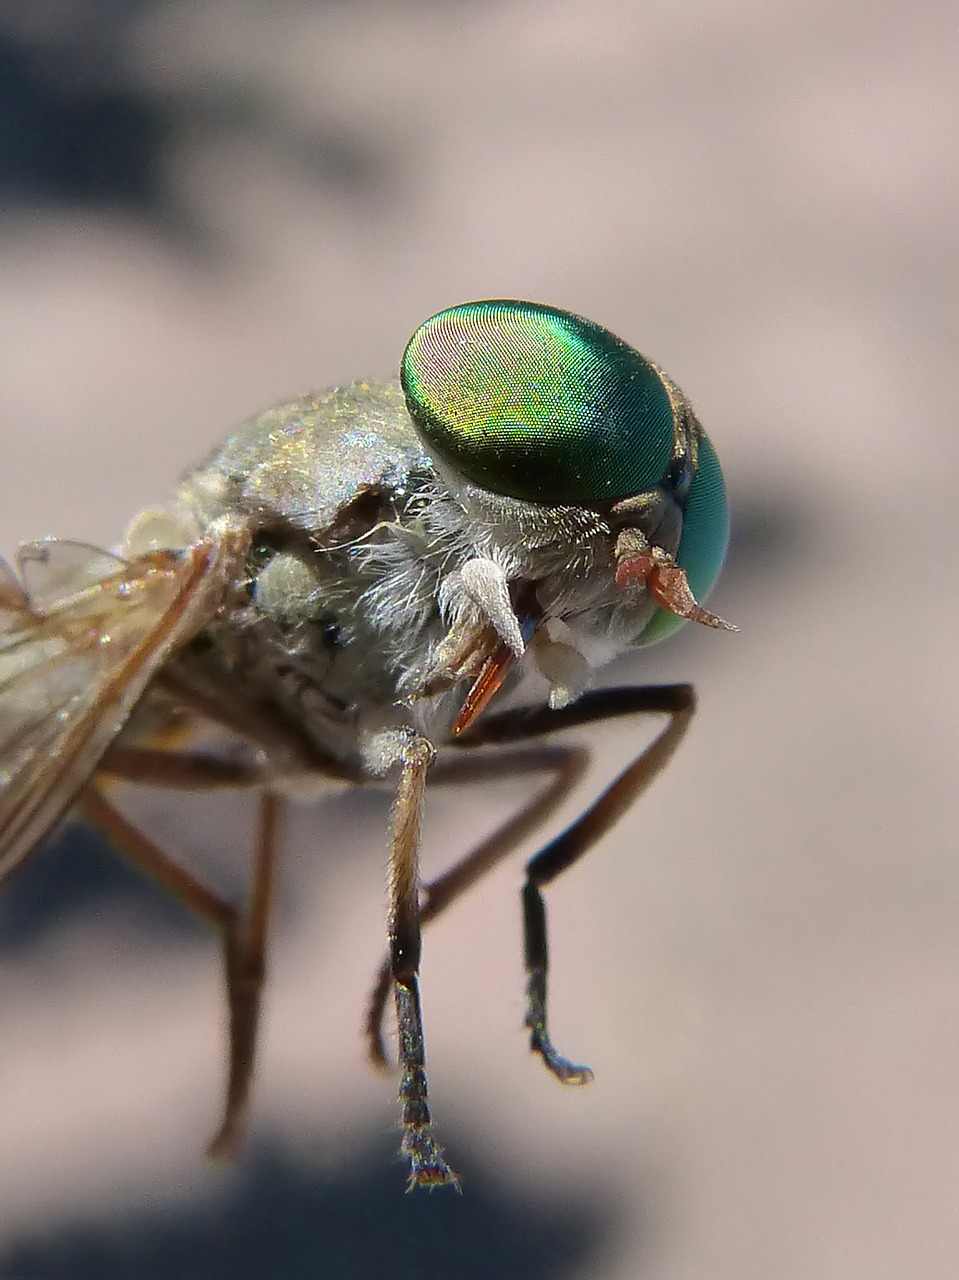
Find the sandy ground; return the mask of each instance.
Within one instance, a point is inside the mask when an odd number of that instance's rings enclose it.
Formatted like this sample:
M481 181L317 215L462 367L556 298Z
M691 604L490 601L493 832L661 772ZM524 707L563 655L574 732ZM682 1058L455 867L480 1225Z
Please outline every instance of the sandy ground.
M5 174L0 269L0 551L47 532L112 545L133 513L170 495L178 473L249 412L302 388L392 372L412 327L440 307L473 297L536 297L595 317L659 360L692 395L724 461L734 509L733 550L712 603L743 630L735 637L695 629L610 673L610 680L695 680L702 708L682 753L639 810L551 894L556 1037L597 1071L589 1091L563 1092L524 1051L517 860L429 934L424 987L434 1110L466 1193L405 1198L394 1150L393 1084L365 1072L357 1030L383 936L385 799L339 797L290 823L252 1141L235 1168L207 1168L198 1155L216 1117L223 1049L214 944L80 832L65 834L10 882L0 907L0 1277L501 1276L623 1280L832 1280L954 1277L959 1238L959 861L955 851L956 417L956 16L951 5L521 0L497 5L93 4L0 10L2 53L71 118L100 99L146 111L132 189L89 199L51 158L49 188ZM147 825L236 890L249 834L237 804L130 798ZM433 869L522 798L520 783L435 796L424 858ZM631 753L641 729L596 731L594 789ZM32 135L14 110L0 132L4 155L42 161L58 130ZM111 153L90 149L109 185Z

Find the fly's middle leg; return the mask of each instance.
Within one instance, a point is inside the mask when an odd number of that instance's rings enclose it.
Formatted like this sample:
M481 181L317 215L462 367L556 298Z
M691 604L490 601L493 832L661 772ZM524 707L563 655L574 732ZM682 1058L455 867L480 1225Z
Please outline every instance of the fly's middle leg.
M282 800L267 790L260 791L256 842L254 849L249 896L245 910L238 910L147 837L112 805L106 794L106 779L101 779L88 786L78 802L82 814L108 837L114 848L184 903L192 912L215 928L222 938L229 1021L229 1044L227 1092L221 1123L206 1152L214 1159L233 1153L244 1133L255 1065L258 1024L265 975L268 925L272 904ZM188 771L189 757L178 757L172 768ZM125 777L137 774L131 758L123 762ZM249 779L236 775L234 785L248 785ZM140 781L148 780L148 773L138 775Z

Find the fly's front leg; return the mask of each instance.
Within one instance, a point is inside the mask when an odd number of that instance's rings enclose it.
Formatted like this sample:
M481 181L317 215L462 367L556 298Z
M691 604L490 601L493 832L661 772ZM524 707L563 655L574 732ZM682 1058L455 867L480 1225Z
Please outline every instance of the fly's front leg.
M641 795L670 759L686 732L695 708L695 694L689 684L615 691L599 691L591 708L589 695L581 701L587 705L568 707L570 720L577 713L579 722L590 709L600 718L638 712L665 712L669 717L667 725L639 757L631 763L580 817L532 858L526 866L527 879L522 891L527 1006L525 1023L530 1033L530 1048L540 1056L548 1069L564 1084L585 1085L594 1078L589 1067L574 1064L556 1051L549 1033L547 1011L548 953L546 910L542 890L579 859L601 838ZM528 721L524 731L541 732L565 713L546 711ZM608 697L616 692L625 695L619 707L609 708Z
M430 778L431 789L446 784L467 783L474 787L488 780L495 781L531 774L552 776L545 787L530 796L520 811L486 838L460 861L421 889L419 919L421 928L442 913L513 852L521 842L543 824L559 807L584 775L589 759L588 751L577 747L544 745L521 748L520 752L440 761L433 767ZM380 968L369 1002L364 1029L369 1059L376 1069L389 1068L382 1026L392 984L391 958L388 954Z
M410 1160L410 1186L458 1185L458 1178L446 1161L432 1133L425 1067L425 1049L418 979L421 950L421 932L419 902L419 845L427 771L435 753L428 740L411 733L402 735L395 747L400 761L400 775L392 813L389 886L389 951L398 1029L400 1075L399 1100L401 1104L403 1135L400 1151Z

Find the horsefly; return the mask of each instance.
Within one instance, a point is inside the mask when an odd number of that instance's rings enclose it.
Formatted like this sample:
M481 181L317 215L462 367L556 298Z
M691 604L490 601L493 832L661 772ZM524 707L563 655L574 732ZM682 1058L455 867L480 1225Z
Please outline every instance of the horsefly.
M671 757L694 711L690 685L587 690L592 670L616 654L664 638L686 619L733 630L699 603L719 572L727 539L727 504L718 457L682 392L657 366L592 321L550 307L511 300L454 306L421 324L406 347L397 381L355 384L298 399L254 417L185 478L173 505L135 520L118 555L54 539L21 546L15 573L0 560L0 879L15 870L72 806L223 936L229 1018L229 1066L225 1106L210 1153L227 1154L242 1136L251 1086L281 805L310 779L396 782L390 830L388 951L371 998L366 1027L370 1058L386 1063L381 1026L391 991L397 1017L403 1145L411 1186L458 1185L430 1125L418 980L422 929L555 810L583 763L570 752L553 788L430 885L418 880L419 835L425 788L437 748L527 742L566 727L637 713L665 713L667 727L578 818L529 860L522 895L527 980L525 1021L532 1049L561 1082L583 1085L592 1075L557 1052L548 1031L545 887L605 833ZM140 832L111 802L110 785L116 778L169 787L252 789L258 796L259 816L248 905L237 910ZM486 710L500 688L530 671L540 674L542 700L523 709ZM196 745L211 729L233 744L226 752Z

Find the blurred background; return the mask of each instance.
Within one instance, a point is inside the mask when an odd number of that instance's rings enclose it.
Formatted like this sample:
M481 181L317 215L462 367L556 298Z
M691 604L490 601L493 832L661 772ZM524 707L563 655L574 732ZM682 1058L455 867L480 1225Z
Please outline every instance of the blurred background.
M563 1091L526 1052L523 1021L518 856L427 934L424 997L434 1115L465 1193L404 1196L391 1082L366 1072L358 1028L384 936L386 797L340 797L290 819L251 1141L232 1167L202 1163L224 1085L220 974L215 942L80 828L66 829L3 889L0 921L0 1278L488 1275L623 1280L954 1277L959 1238L959 866L955 845L956 424L957 22L953 4L761 0L526 0L480 4L223 0L6 0L0 7L0 549L48 533L112 546L136 510L169 498L179 474L252 411L307 388L393 372L412 328L439 308L475 297L532 297L592 316L662 363L691 395L724 461L735 519L730 557L711 604L742 629L735 637L691 627L660 648L618 664L609 681L696 681L701 709L681 753L637 811L551 893L553 1028L561 1048L597 1071L590 1090ZM219 884L239 894L250 833L239 803L134 795L130 810ZM435 793L423 857L429 875L517 806L527 782ZM651 731L623 724L588 732L596 769L563 816L568 820Z

